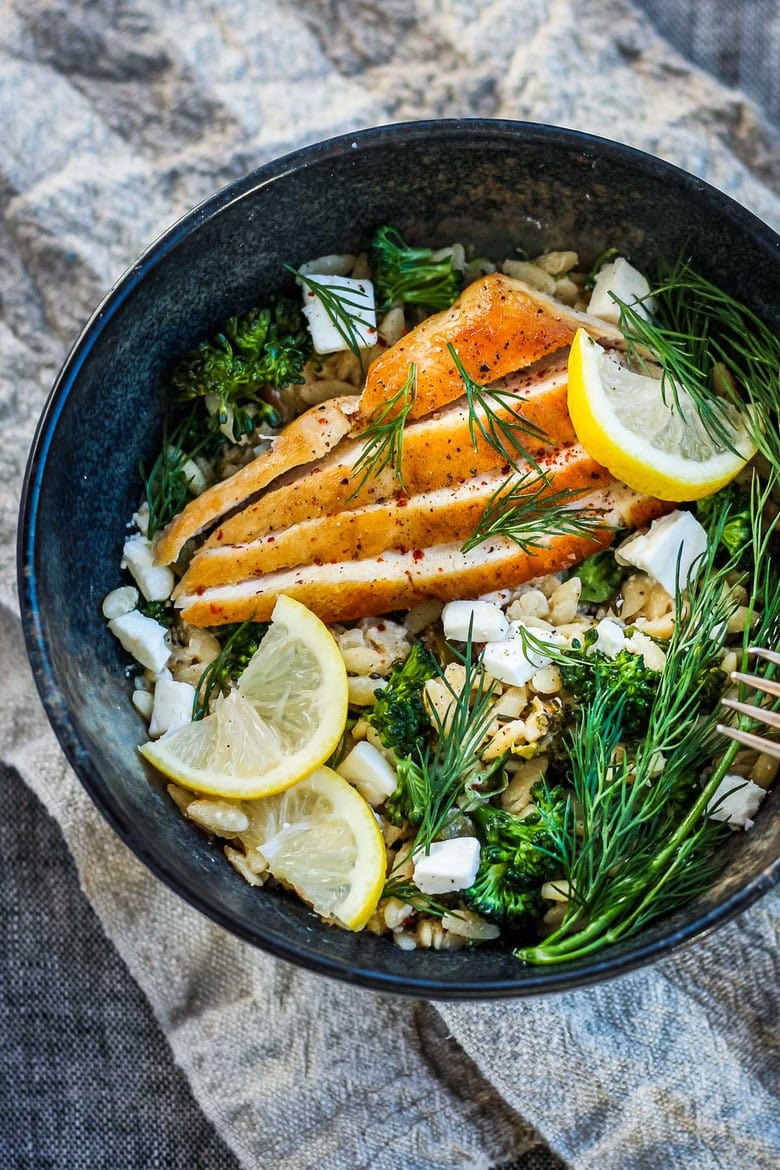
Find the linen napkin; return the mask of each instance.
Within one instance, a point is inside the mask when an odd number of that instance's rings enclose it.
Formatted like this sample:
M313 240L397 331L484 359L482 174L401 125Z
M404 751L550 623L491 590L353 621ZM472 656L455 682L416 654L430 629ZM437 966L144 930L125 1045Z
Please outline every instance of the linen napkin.
M267 1170L381 1170L482 1167L523 1154L539 1133L576 1168L768 1168L778 1162L778 894L769 896L737 922L677 957L608 985L517 1003L436 1006L401 1001L312 976L255 951L202 918L148 874L105 825L66 764L40 708L24 657L14 582L14 529L24 456L48 388L72 338L108 286L162 228L209 192L260 163L308 141L362 126L424 116L496 116L552 122L614 137L659 154L710 180L775 225L780 223L777 134L745 98L685 64L626 0L581 4L573 0L490 0L477 6L468 0L266 0L262 7L247 0L130 0L121 6L5 0L0 61L0 123L4 127L0 419L0 645L6 676L15 682L0 697L0 757L21 773L59 822L102 924L150 1002L202 1108L245 1166Z

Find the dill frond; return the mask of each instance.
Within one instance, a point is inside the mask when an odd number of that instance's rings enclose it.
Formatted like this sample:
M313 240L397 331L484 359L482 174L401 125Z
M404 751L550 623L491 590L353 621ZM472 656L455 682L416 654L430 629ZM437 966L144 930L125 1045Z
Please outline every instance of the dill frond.
M516 470L519 458L541 471L537 462L525 444L529 441L537 446L549 442L548 437L543 430L517 413L518 400L511 392L498 387L484 386L476 382L467 372L453 344L448 342L448 349L463 382L469 415L469 431L473 448L477 450L479 433L509 466Z
M359 328L364 322L358 311L366 307L351 297L349 290L340 290L324 282L289 265L284 265L285 269L316 295L333 325L346 346L358 360L363 369L363 356Z
M627 339L629 356L644 366L644 353L649 350L663 367L662 386L665 401L673 400L680 409L680 388L689 395L710 437L724 449L734 451L735 428L743 424L755 446L776 466L780 463L780 434L778 415L780 408L780 338L755 312L693 270L688 262L680 260L668 277L656 283L649 294L656 306L651 318L615 297L620 310L620 327Z
M365 443L364 450L353 467L352 476L360 476L359 482L349 497L350 500L357 496L368 481L379 476L386 467L392 468L401 487L405 491L402 468L404 429L416 395L416 367L414 363L410 363L408 376L403 386L382 406L375 413L366 429L357 437Z
M551 492L552 482L546 475L527 472L508 479L491 495L472 534L462 546L462 552L467 553L490 538L503 537L517 544L526 554L545 547L550 538L567 535L590 537L597 543L594 533L605 529L604 517L586 508L575 508L573 503L584 494L585 489L563 489Z

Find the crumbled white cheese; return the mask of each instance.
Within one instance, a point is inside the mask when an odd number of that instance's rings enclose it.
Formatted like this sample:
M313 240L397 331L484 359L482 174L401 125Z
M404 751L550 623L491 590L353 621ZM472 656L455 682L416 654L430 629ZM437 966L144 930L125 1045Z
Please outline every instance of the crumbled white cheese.
M446 604L442 612L442 619L445 637L451 640L466 641L470 635L473 642L492 642L504 640L508 635L510 623L499 606L484 600L456 600Z
M102 612L106 620L114 619L132 611L137 605L139 598L138 590L133 586L123 586L110 591L105 597L102 604Z
M480 858L480 841L475 837L458 837L443 841L433 842L430 846L429 852L417 851L413 856L414 869L413 882L424 894L441 894L469 888L475 880Z
M394 768L376 747L366 741L360 741L348 754L336 769L341 776L353 785L370 805L379 806L393 793L397 784L397 776Z
M619 324L620 310L611 293L627 304L632 305L640 315L647 317L653 308L652 301L638 302L649 294L650 288L647 279L623 257L618 257L613 261L604 265L597 275L587 310L589 314L615 324Z
M141 665L158 674L166 667L170 654L170 650L166 640L167 631L161 624L135 610L108 621L108 628L117 637L121 644Z
M150 738L159 737L191 721L193 704L195 696L195 689L190 683L174 681L169 672L165 670L158 679L155 687L153 707L149 729Z
M625 636L623 628L615 621L609 618L604 618L596 624L597 639L590 649L594 651L599 651L611 658L615 658L625 647Z
M176 579L170 567L155 565L152 544L144 535L138 534L125 540L121 568L127 568L147 601L163 601L169 599Z
M559 642L557 636L539 628L530 629L521 620L510 623L507 639L487 643L482 651L481 660L488 674L499 681L508 685L521 686L528 682L540 669L549 665L553 658L524 645L520 632L526 628L536 639L553 644Z
M707 806L707 811L710 819L726 822L734 828L750 829L754 823L753 818L766 794L761 787L739 775L728 773L721 781Z
M137 511L132 515L131 522L137 529L141 533L146 536L148 531L149 517L149 506L147 501L143 501Z
M648 533L632 535L614 551L619 564L635 566L659 582L672 597L676 597L678 564L679 557L679 587L684 590L695 580L701 570L707 547L706 531L690 511L676 510L652 522Z
M321 285L334 291L334 295L340 298L349 317L359 345L365 347L374 345L377 339L376 316L372 281L360 280L349 277L311 273L312 279ZM306 317L315 352L323 355L349 348L317 294L306 283L300 282L302 286L303 302L303 312Z

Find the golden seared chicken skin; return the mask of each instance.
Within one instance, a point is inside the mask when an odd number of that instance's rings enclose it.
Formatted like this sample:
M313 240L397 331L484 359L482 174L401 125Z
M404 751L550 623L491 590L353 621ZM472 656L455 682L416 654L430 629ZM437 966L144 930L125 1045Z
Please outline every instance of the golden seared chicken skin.
M305 412L281 432L270 447L245 468L192 501L158 538L155 555L161 564L174 561L189 538L206 535L173 595L187 622L208 627L250 618L266 621L281 593L296 598L328 622L411 608L429 597L447 601L518 584L542 574L560 572L611 541L614 529L644 525L672 507L621 485L577 443L567 409L567 350L578 324L613 344L621 337L614 327L570 309L509 277L494 273L471 284L450 309L428 318L371 363L361 397L335 398ZM502 487L523 474L545 485L538 499L562 491L573 492L578 507L596 515L598 527L588 533L542 535L535 548L520 547L505 535L495 536L464 552L487 506L502 495ZM404 421L397 463L380 462L366 473L372 423L408 378L410 363L415 366L415 393ZM483 402L470 397L449 346L453 347L467 376L486 389Z

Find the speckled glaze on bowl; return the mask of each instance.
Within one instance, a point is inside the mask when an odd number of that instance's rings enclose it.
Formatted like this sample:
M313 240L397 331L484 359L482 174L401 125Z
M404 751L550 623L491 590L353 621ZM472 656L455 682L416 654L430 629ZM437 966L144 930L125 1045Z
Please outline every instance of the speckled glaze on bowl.
M712 187L659 160L613 142L551 127L498 121L442 121L383 127L324 142L268 164L205 201L156 241L108 295L77 341L52 391L33 444L23 498L19 543L19 585L27 644L39 690L60 743L90 795L121 837L159 878L215 921L261 948L318 972L387 991L431 998L483 998L531 994L589 984L653 961L732 918L774 884L780 875L780 824L771 794L753 831L733 837L729 869L704 898L591 959L548 968L523 967L505 950L487 947L470 952L405 952L370 934L350 934L324 925L296 900L280 891L251 889L226 863L220 848L183 819L135 750L146 730L131 706L122 652L100 618L101 599L118 582L122 534L138 499L137 461L151 458L159 441L169 359L209 332L228 314L248 307L285 282L283 267L330 251L359 250L377 224L393 222L414 242L474 241L480 251L497 254L518 244L534 254L549 248L577 248L586 262L612 244L645 269L686 249L698 268L779 327L775 293L780 283L780 240L756 218Z

